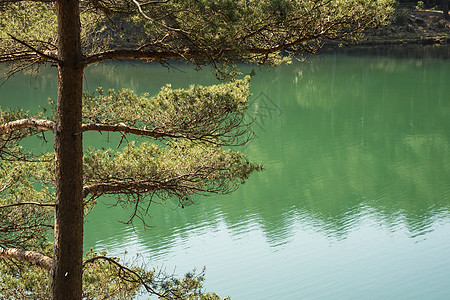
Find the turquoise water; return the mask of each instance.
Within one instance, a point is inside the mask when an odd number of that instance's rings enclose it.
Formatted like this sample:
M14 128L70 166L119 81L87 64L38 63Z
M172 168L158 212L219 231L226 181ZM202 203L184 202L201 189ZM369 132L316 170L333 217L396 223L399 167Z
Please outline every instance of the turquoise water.
M125 259L133 259L138 252L149 266L161 266L171 273L182 274L192 269L206 267L207 289L236 299L450 299L450 151L450 60L430 49L418 51L398 51L393 52L328 54L310 58L307 63L296 62L270 70L256 70L257 75L252 78L252 94L248 115L255 118L256 139L242 149L251 160L265 165L266 171L254 175L234 194L218 197L198 198L195 205L182 209L170 202L163 206L153 206L147 222L153 227L145 231L139 222L129 227L116 221L126 221L130 213L119 208L107 208L111 200L106 199L88 216L85 231L85 248L108 249L111 255L119 255ZM86 71L85 86L92 91L99 85L108 88L126 87L142 92L156 93L163 84L170 83L175 87L186 87L191 83L212 84L217 82L208 70L197 72L180 65L181 71L170 71L157 65L139 66L122 64L94 66ZM45 103L48 96L55 98L56 90L55 70L42 69L38 78L27 75L14 77L0 88L0 105L24 106L31 109ZM99 145L106 135L90 134L85 137L85 143ZM242 71L250 73L252 66L242 66ZM117 146L113 135L109 147Z

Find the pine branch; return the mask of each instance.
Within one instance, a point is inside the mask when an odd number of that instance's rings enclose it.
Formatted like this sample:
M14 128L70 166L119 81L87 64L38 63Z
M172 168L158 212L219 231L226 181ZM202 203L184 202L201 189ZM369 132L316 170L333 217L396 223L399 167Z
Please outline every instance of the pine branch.
M150 191L160 189L162 183L138 182L140 181L133 182L119 181L108 183L100 183L88 185L83 188L83 198L85 198L90 194L110 194L125 193L133 191L133 192L144 191Z
M89 56L84 60L84 64L87 65L98 63L104 61L118 59L141 59L159 61L157 60L178 59L193 57L197 57L201 56L201 53L197 51L193 51L184 53L180 53L171 51L146 51L135 49L122 49L120 50L113 50L102 52L96 53Z
M27 119L22 119L5 123L1 125L0 126L0 134L10 133L11 132L19 130L28 128L33 129L43 130L54 131L56 126L55 122L49 120L29 118Z
M83 117L86 124L82 126L82 131L106 131L128 133L140 136L147 136L155 139L174 138L184 138L193 141L203 141L210 144L227 146L242 145L252 138L251 122L246 119L245 111L249 95L248 88L248 80L244 79L225 84L207 87L197 86L192 86L188 89L173 89L166 85L157 95L150 97L146 94L138 95L131 91L127 90L114 91L110 89L106 94L99 88L97 96L85 94L84 98Z
M56 57L48 55L38 50L24 41L20 40L8 33L6 34L15 41L30 49L36 53L39 56L50 61L51 62L56 62L60 63L60 60Z
M5 205L0 205L0 209L5 208L20 206L25 205L32 205L44 207L54 207L57 205L53 203L48 203L30 202L19 202L21 203L17 203Z
M98 256L88 259L83 262L83 268L86 264L93 263L98 260L104 260L116 266L120 269L121 272L119 272L121 278L126 281L131 282L137 282L143 286L147 291L163 299L166 295L161 294L154 290L139 273L117 262L115 259L104 256Z
M36 53L27 51L17 51L19 52L9 53L5 53L0 55L0 63L10 62L12 61L31 60L37 59L38 55Z
M157 139L165 137L176 138L180 138L185 136L183 135L179 135L161 132L145 129L141 129L128 126L124 124L82 124L82 132L89 131L96 131L117 132L130 133L135 135L151 137Z
M45 255L39 252L20 249L14 248L6 248L0 247L0 258L17 259L23 261L29 262L40 267L41 268L46 270L51 271L53 264L52 258Z

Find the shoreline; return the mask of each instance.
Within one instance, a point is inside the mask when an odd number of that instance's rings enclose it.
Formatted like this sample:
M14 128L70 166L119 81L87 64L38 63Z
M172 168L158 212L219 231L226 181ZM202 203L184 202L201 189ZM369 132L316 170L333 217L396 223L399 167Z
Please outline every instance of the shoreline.
M366 48L371 47L420 45L424 46L437 45L450 45L450 20L444 19L442 11L422 10L405 10L400 9L397 13L397 18L394 17L390 25L380 28L366 31L363 39L355 43L342 41L328 41L324 43L322 50L332 50L348 48Z

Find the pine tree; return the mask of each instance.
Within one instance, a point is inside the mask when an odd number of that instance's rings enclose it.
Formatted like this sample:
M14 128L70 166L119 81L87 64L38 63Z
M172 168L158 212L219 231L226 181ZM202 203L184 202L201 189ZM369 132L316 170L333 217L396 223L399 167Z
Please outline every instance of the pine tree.
M117 259L93 252L88 254L83 261L83 220L86 212L101 195L115 195L117 200L134 208L133 218L144 219L149 203L156 197L161 199L176 198L182 206L189 204L193 195L223 194L234 191L253 171L260 170L261 166L251 163L241 154L222 147L245 144L251 137L251 130L244 117L248 95L248 79L236 79L236 63L242 61L258 64L276 65L288 61L295 55L315 53L326 40L346 40L358 38L364 29L378 26L386 20L390 12L390 1L352 0L333 1L283 0L260 1L247 0L0 0L0 62L10 65L5 76L44 64L52 64L58 67L58 97L55 113L32 115L23 111L0 110L0 172L1 220L0 253L3 278L0 295L5 297L65 299L128 297L142 287L149 293L166 299L200 297L202 276L188 275L182 279L166 278L162 280L152 271L120 264ZM156 96L137 95L128 90L98 92L93 95L83 94L83 71L89 65L119 59L131 59L170 65L174 61L186 61L198 67L213 66L218 77L231 81L220 85L208 87L194 86L184 90L174 90L167 86ZM92 149L83 154L83 133L88 131L119 132L123 135L145 137L145 142L131 142L120 151ZM39 155L28 152L19 145L20 140L49 131L54 135L54 153ZM37 271L22 267L25 261L38 265ZM52 230L55 242L49 247L47 241ZM48 290L45 284L46 271L50 282Z

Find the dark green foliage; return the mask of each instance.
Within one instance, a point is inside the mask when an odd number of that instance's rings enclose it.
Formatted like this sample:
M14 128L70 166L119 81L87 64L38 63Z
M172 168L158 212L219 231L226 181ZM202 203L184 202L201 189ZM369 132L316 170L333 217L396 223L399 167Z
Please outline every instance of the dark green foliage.
M240 61L246 61L276 65L286 60L278 52L283 50L290 54L309 52L315 52L323 41L330 39L352 39L359 36L365 28L376 27L386 22L392 10L390 0L374 1L370 0L322 1L303 0L299 1L283 0L261 1L241 0L237 1L221 0L212 1L182 0L162 1L158 4L137 6L131 1L120 0L116 1L81 1L82 42L87 64L102 60L119 58L123 56L153 60L165 64L174 59L189 61L199 66L211 64L219 68L222 63L234 63ZM46 61L55 62L56 38L56 21L53 4L31 3L24 2L16 5L9 5L3 8L4 22L0 21L0 37L2 41L0 48L0 61ZM26 51L27 47L23 44L18 47L17 41L11 38L8 34L38 49L42 53L50 56L36 55ZM26 22L19 18L15 18L16 14L25 16ZM3 56L2 53L13 53L13 56Z
M394 12L392 19L392 23L396 25L407 25L410 19L410 10L405 8L397 8Z

